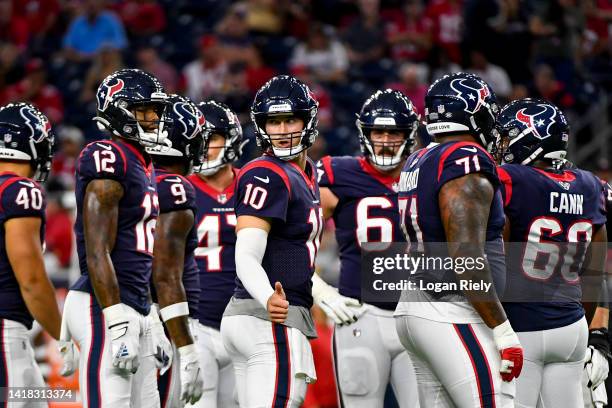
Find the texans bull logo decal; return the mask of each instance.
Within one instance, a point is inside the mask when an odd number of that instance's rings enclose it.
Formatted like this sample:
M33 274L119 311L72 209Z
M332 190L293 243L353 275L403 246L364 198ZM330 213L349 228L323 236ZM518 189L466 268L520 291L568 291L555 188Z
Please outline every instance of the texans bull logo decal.
M205 121L204 116L196 113L194 108L190 105L186 103L182 102L178 102L173 105L173 111L175 112L179 119L178 119L182 126L183 127L181 132L186 138L190 139L197 135L204 125Z
M45 117L41 115L30 106L25 106L20 109L20 115L25 119L25 123L31 132L30 137L37 143L49 136L49 132L51 129L51 125L49 121ZM39 137L35 136L39 135Z
M101 111L105 111L111 101L113 96L119 92L124 89L125 85L123 80L118 78L110 78L107 82L103 83L100 88L102 88L98 91L97 98L98 106Z
M461 78L460 79L456 79L451 82L450 86L457 94L456 96L465 103L465 111L472 114L478 111L482 106L486 105L486 98L491 95L488 88L485 84L473 79Z
M526 125L533 135L541 139L548 137L550 133L549 132L550 127L555 123L556 112L552 107L544 104L538 104L532 107L520 109L515 116L518 121Z

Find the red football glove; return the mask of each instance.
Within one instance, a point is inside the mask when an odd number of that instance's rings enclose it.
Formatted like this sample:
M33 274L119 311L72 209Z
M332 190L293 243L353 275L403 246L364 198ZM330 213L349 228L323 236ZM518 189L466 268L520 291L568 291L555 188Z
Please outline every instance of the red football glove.
M500 371L501 376L504 381L509 382L520 375L523 364L523 350L520 344L518 337L510 325L509 321L506 321L493 329L493 335L495 343L500 353L501 358Z
M518 347L512 347L504 349L500 351L501 361L500 372L503 380L507 382L511 382L513 378L517 378L520 374L522 369L523 363L523 350L520 346Z

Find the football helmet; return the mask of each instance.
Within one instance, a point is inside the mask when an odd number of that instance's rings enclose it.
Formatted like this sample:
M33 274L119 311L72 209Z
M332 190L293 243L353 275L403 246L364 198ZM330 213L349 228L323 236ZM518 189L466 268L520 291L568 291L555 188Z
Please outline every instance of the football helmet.
M206 119L206 125L204 131L204 144L203 155L200 166L193 170L206 176L214 175L221 167L228 163L232 163L241 157L243 147L249 140L243 141L243 134L241 125L237 116L228 106L222 103L214 101L208 101L197 104L200 110ZM209 143L210 139L213 134L221 134L225 139L225 145L219 152L215 160L208 160Z
M502 163L518 163L526 165L533 163L536 159L551 159L554 167L558 167L565 162L569 132L569 126L564 114L553 104L547 101L539 99L526 98L511 102L502 108L497 118L495 132L497 136L496 147L494 153L500 158Z
M428 90L425 98L427 131L434 136L438 136L467 133L473 135L482 146L491 149L495 141L492 132L499 109L495 94L488 84L479 77L468 73L460 72L445 76L435 81Z
M55 138L48 118L34 106L28 103L12 103L0 108L0 160L15 161L28 161L34 170L34 179L38 181L46 181L51 167L52 156L54 152Z
M166 136L164 132L163 119L167 104L167 96L160 82L152 75L138 69L121 69L106 77L99 86L96 93L97 107L97 114L94 118L101 130L106 129L116 136L137 141L145 147L163 143ZM155 123L155 130L146 130L142 128L143 121L137 121L132 109L138 106L152 106L156 111L158 119Z
M415 137L419 122L419 116L416 112L412 103L405 95L395 90L387 89L378 91L366 100L360 112L357 116L356 125L359 131L360 142L362 153L378 168L383 171L395 168L410 154L410 147L415 144ZM393 142L373 142L370 137L372 129L381 129L396 130L404 132L404 139L401 143ZM376 147L396 152L392 156L376 154Z
M199 166L204 143L203 134L205 127L205 119L198 107L192 101L185 97L178 95L168 95L168 106L163 119L164 130L166 137L162 144L153 145L144 149L152 156L154 160L164 157L168 160L173 158L179 161L183 161L188 165L187 172L189 173L194 166Z
M318 110L318 103L308 87L298 79L287 75L280 75L269 80L257 93L251 108L251 118L254 124L258 144L264 152L270 153L283 160L291 160L310 147L314 142L318 134L316 127L318 122L317 116ZM269 135L264 128L268 118L274 116L289 115L301 118L304 123L304 129L298 134L287 133ZM271 141L290 137L291 146L287 148L275 147ZM293 146L294 138L299 138L298 144Z

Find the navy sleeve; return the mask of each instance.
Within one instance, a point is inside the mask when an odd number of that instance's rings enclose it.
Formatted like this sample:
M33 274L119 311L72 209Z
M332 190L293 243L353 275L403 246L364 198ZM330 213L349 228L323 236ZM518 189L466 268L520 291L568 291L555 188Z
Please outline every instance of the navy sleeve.
M46 203L46 196L39 184L28 179L24 178L12 182L2 193L2 208L5 215L6 219L24 217L33 217L44 218Z
M170 175L168 176L162 176L157 178L157 190L160 208L160 213L164 213L189 209L196 210L195 195L195 191L193 185L186 179L177 175Z
M287 176L283 177L271 169L263 167L253 167L243 173L241 172L237 183L235 209L236 216L245 215L249 215L264 218L273 218L285 221L290 197L288 181Z
M452 145L442 153L438 167L437 180L439 189L446 183L454 179L462 177L468 174L477 173L484 174L493 184L495 188L500 184L497 172L497 167L491 156L481 147L471 143L467 144L460 144Z
M606 224L607 220L608 213L611 207L612 203L612 188L610 184L600 179L595 176L597 182L598 192L600 197L599 204L596 209L594 216L592 220L593 225L601 225Z
M320 187L324 187L331 188L334 183L334 175L332 166L333 164L333 158L329 156L324 156L321 160L317 161L316 166L317 176L317 180Z
M110 142L106 141L92 142L83 149L77 163L77 177L83 181L87 182L96 179L112 179L121 182L125 181L127 169L127 163L124 153L120 149Z

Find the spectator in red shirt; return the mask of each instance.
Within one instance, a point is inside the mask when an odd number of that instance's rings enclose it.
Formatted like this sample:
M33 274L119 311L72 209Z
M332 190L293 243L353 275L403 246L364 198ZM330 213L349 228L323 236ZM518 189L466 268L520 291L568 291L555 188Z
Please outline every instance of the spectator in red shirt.
M63 189L73 190L75 185L75 165L84 144L84 138L83 133L79 128L72 126L61 126L58 132L59 144L59 151L53 156L52 169L51 173L54 179L61 185Z
M425 9L421 0L408 0L403 6L403 14L394 13L386 19L385 29L387 41L391 48L391 56L396 62L407 61L423 62L427 59L432 43L432 22L424 14Z
M462 9L462 0L433 0L429 5L425 14L431 21L433 25L434 43L444 49L452 62L460 63L461 59L461 54L460 47L463 22Z
M24 51L28 44L30 33L27 20L21 16L14 13L13 6L10 0L0 0L0 41L5 42L9 42L17 46L22 51Z
M51 122L56 124L62 121L64 114L64 108L61 94L56 87L46 82L46 70L43 61L37 58L29 60L26 66L26 76L19 82L11 86L7 87L3 97L4 103L21 101L30 102L36 106L49 118Z
M142 37L159 33L166 27L166 18L164 10L160 4L153 0L124 0L118 5L117 10L125 26L132 35Z
M65 268L69 267L73 248L72 227L74 222L68 210L62 206L61 193L57 192L50 195L46 209L45 243L47 253L52 253L55 257L60 267Z
M314 358L315 368L317 375L317 381L313 384L309 384L302 408L338 408L337 399L336 383L334 375L333 356L331 347L333 332L333 328L328 324L326 315L315 305L312 310L318 337L310 342Z
M56 0L13 0L14 14L26 20L32 35L36 37L41 37L48 33L54 26L60 13L60 3Z
M549 65L541 64L536 69L534 73L534 86L531 96L542 98L555 104L564 110L574 107L576 101L572 94L567 91L564 84L557 80L553 69Z
M177 93L179 79L177 71L172 65L161 59L155 47L149 45L145 45L138 50L136 56L138 63L138 67L143 70L150 73L160 80L167 93Z
M428 88L426 84L428 73L428 67L423 64L416 64L406 62L400 67L399 72L400 82L390 83L387 87L400 91L412 101L418 113L422 116L424 115L424 100Z

